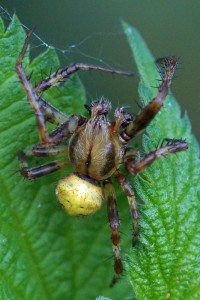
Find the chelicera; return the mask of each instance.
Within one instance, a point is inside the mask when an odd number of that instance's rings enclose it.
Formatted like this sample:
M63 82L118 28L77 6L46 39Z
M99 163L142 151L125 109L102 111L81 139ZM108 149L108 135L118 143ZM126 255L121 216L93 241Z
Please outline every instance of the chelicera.
M58 182L56 193L58 199L68 213L75 216L93 214L102 207L102 201L106 202L109 221L114 259L114 269L115 275L111 284L112 286L122 273L123 269L120 251L120 235L119 228L120 224L115 193L112 182L111 177L115 178L127 197L133 222L132 245L134 246L137 240L139 216L133 188L121 170L123 164L131 175L135 176L151 165L155 160L188 148L187 141L174 139L166 139L160 146L150 153L146 154L141 160L137 161L134 150L128 144L134 137L142 132L161 109L170 87L177 62L176 57L167 57L162 60L164 69L161 75L161 82L156 96L134 117L122 107L115 110L113 122L108 120L107 115L111 108L110 102L103 98L85 106L89 113L89 119L80 115L66 115L42 99L41 93L49 88L58 84L79 70L95 70L114 74L131 75L130 73L108 69L102 67L83 64L73 64L54 73L33 87L28 78L22 65L23 59L29 43L31 32L29 32L16 64L16 71L26 93L27 99L35 114L40 140L39 144L28 150L19 153L19 158L22 175L29 179L34 179L73 165L74 174L69 174ZM47 156L54 157L60 155L64 158L36 167L28 167L27 156L36 156L40 157ZM49 134L46 122L50 122L58 126Z

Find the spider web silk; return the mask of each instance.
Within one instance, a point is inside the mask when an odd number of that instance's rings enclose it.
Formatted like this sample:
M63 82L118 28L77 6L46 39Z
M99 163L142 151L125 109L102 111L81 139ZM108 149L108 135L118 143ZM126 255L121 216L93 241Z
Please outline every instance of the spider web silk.
M33 36L31 44L31 49L41 48L42 47L49 48L53 48L64 57L67 61L71 62L74 60L70 58L75 54L77 54L85 58L89 59L95 64L99 64L105 67L110 68L125 68L125 66L110 59L106 58L101 55L103 48L107 46L105 45L107 39L113 37L118 37L124 35L124 30L119 30L114 32L93 32L78 42L74 44L69 45L65 48L60 48L53 44L48 43L41 37L35 32L33 32ZM89 41L94 39L100 39L99 44L100 44L99 49L99 56L95 56L91 55L82 49ZM0 15L4 20L9 22L12 21L12 15L5 8L0 5ZM21 23L21 25L26 32L30 31L32 29L25 25L26 24Z

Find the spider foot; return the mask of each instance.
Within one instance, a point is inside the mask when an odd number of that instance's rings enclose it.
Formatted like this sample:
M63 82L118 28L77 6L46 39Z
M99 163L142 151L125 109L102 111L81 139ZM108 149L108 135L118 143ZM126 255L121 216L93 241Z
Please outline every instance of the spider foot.
M109 286L110 288L114 287L115 284L120 280L121 276L117 275L115 275L112 280Z

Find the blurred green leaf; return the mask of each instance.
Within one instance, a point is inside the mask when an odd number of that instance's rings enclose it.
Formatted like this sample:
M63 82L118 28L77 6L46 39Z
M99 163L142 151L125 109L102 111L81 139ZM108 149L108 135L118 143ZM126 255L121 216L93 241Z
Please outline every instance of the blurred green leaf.
M15 15L7 30L0 18L0 111L0 143L1 147L0 174L0 229L0 299L27 300L50 299L58 300L69 299L93 299L102 294L112 299L124 299L130 296L132 292L129 283L123 279L113 290L108 287L113 275L113 263L109 229L105 207L98 213L88 218L72 218L65 213L57 202L55 195L55 188L58 180L69 171L59 172L34 181L25 180L20 174L17 153L38 142L38 135L34 115L28 103L23 89L16 75L15 64L25 38L25 33ZM66 114L81 113L85 98L84 90L77 76L73 76L72 79L58 89L54 88L43 94L44 98ZM58 69L59 61L53 48L47 48L45 52L35 59L29 64L29 52L27 55L24 64L28 75L33 70L31 79L33 83L41 80L43 76ZM120 207L122 211L122 229L125 232L131 229L130 222L123 221L129 217L126 201L122 201ZM122 241L125 250L126 237ZM41 164L39 159L35 164Z
M191 133L191 128L190 123L186 114L182 117L179 105L175 100L171 92L162 110L151 123L143 137L143 145L146 153L152 150L165 138L183 138L187 140L189 144L189 150L177 154L158 161L140 175L136 177L134 183L137 194L142 200L140 212L141 217L140 224L140 234L138 243L127 258L126 265L128 276L132 285L137 300L166 299L174 299L178 300L183 299L200 299L200 203L199 199L200 183L200 178L199 145ZM159 76L155 66L155 61L144 41L135 28L131 27L127 24L123 23L124 28L140 75L140 81L139 92L142 102L146 103L156 95L158 89L152 88L158 85Z

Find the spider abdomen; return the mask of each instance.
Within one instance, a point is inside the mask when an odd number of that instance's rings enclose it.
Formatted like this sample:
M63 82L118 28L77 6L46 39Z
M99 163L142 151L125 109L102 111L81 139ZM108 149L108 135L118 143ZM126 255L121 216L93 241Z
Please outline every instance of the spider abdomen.
M69 154L71 162L76 172L95 179L98 180L103 180L109 178L116 170L121 162L123 154L123 149L118 138L112 134L111 130L110 123L106 121L105 117L102 116L94 120L92 119L79 129L79 130L72 138L69 147Z
M75 174L69 174L63 178L59 181L56 190L56 194L59 201L62 205L65 210L71 215L77 216L84 215L89 215L94 213L101 208L103 197L101 188L95 180L86 178L87 177L81 176L81 177Z

